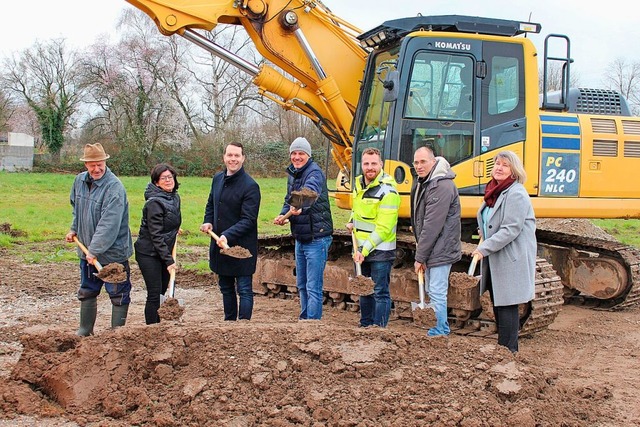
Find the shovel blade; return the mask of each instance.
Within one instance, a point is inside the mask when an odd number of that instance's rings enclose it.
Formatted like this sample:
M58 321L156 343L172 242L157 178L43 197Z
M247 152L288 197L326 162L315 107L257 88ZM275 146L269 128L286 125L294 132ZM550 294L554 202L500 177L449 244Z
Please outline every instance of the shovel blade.
M424 302L416 303L418 302L413 302L412 301L411 306L412 311L414 311L417 309L423 309L426 307L426 303Z

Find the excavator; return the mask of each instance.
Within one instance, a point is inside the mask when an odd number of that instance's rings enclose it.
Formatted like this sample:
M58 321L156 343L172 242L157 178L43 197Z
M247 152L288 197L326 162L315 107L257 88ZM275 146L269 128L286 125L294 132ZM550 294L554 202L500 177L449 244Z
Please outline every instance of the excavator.
M560 34L549 34L544 41L542 96L539 92L538 53L529 36L541 33L540 23L458 15L418 16L389 20L365 33L335 14L320 0L126 0L152 18L162 35L178 35L250 74L260 93L287 110L292 110L310 119L331 143L331 157L339 169L334 195L337 207L350 210L353 178L361 173L359 161L363 150L373 146L383 152L385 172L394 178L402 200L399 214L397 255L390 287L395 311L399 318L412 318L411 303L418 298L418 284L412 269L415 242L408 228L410 221L410 191L416 175L412 168L413 151L425 144L449 161L455 174L462 205L464 261L453 269L465 272L475 245L476 213L482 201L486 183L490 180L494 155L501 150L512 150L522 158L528 178L526 184L537 218L640 218L640 194L634 181L626 178L640 167L640 118L631 117L625 98L613 90L570 88L570 38ZM542 330L552 323L565 302L577 297L600 307L615 309L635 305L640 299L640 255L637 250L620 243L555 232L537 230L538 252L535 299L520 308L522 335ZM291 236L263 236L260 246L267 248L261 256L254 280L254 292L277 297L295 296L296 290ZM359 299L350 287L352 269L350 239L346 232L336 231L325 274L325 303L357 312ZM450 289L448 303L452 331L462 334L487 335L495 332L495 321L475 289ZM241 25L266 61L259 67L219 46L202 35L219 24ZM547 84L553 65L562 71L561 89L551 93Z

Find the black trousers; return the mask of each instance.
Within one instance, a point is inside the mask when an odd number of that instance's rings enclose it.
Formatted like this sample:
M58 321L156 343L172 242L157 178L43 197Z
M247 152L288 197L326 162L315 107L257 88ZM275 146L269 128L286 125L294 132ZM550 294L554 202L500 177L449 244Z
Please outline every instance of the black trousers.
M518 352L518 336L520 327L519 310L519 304L514 305L500 306L497 307L494 305L493 309L498 331L498 344L506 347L513 353ZM490 293L492 304L494 303L494 296L490 273L486 279L486 286Z
M167 290L170 277L167 267L161 259L157 257L136 253L135 257L141 271L147 290L147 297L145 307L145 318L146 324L160 323L160 318L158 314L158 310L160 306L160 294L164 295Z

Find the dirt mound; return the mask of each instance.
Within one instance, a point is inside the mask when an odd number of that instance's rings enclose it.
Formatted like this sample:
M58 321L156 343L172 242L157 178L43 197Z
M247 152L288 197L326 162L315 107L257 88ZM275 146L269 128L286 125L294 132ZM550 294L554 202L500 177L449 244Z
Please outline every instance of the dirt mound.
M609 398L608 392L580 393L554 386L556 376L512 356L507 350L490 343L466 339L447 338L427 339L424 335L378 328L368 329L343 327L310 321L276 325L239 322L226 326L199 328L169 324L147 327L123 328L83 339L63 332L27 335L21 339L24 351L12 374L12 380L4 385L0 406L6 414L37 410L43 416L59 411L80 424L110 420L133 425L270 425L274 426L313 425L397 425L414 426L431 424L476 426L503 425L506 419L513 425L552 425L568 414L595 420L599 418L598 402Z
M179 320L184 313L185 309L179 304L179 300L174 298L167 298L161 305L158 311L159 317L163 320Z
M427 304L424 308L417 307L412 311L413 321L416 326L426 329L429 329L436 326L437 320L434 310L432 306Z
M374 281L369 277L362 275L358 275L354 277L350 277L349 282L349 288L352 295L369 295L373 294L375 285Z
M12 229L12 227L10 223L1 223L0 226L0 233L9 235L12 237L23 237L27 235L27 233L21 230Z
M0 426L89 427L145 425L276 426L379 426L456 425L468 427L493 426L619 426L640 425L639 393L640 371L640 309L612 312L565 305L550 329L522 338L517 356L497 346L492 331L479 331L488 338L455 335L445 338L427 339L425 329L393 316L387 328L358 328L358 313L325 305L322 321L297 321L300 301L256 296L252 321L224 322L222 300L214 275L179 269L175 293L187 308L178 321L163 321L156 325L145 326L144 314L146 291L137 264L131 263L132 299L126 326L110 331L111 302L104 292L99 296L95 336L84 338L75 337L79 316L77 293L79 281L78 262L31 264L4 248L0 250ZM75 250L60 242L26 243L21 251L41 251ZM182 258L206 256L207 248L193 247Z
M118 263L111 263L103 267L96 276L106 282L111 283L120 283L126 281L127 275L123 265Z
M587 237L604 240L611 240L616 241L617 239L606 232L588 219L572 218L564 218L560 219L552 218L538 218L536 221L536 227L540 229Z
M239 246L233 246L226 249L227 248L221 250L220 253L231 257L243 259L241 258L249 258L253 257L249 250L243 247Z

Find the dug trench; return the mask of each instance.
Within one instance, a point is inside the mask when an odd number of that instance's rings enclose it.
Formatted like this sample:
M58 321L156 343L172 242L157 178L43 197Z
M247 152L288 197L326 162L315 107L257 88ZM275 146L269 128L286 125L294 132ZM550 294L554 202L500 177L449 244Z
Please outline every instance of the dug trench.
M110 331L110 301L101 293L95 336L80 338L74 335L80 310L75 294L79 275L76 262L26 264L19 254L0 249L0 426L128 426L132 425L291 426L401 426L448 425L471 426L617 426L640 425L640 388L640 308L618 312L600 311L566 305L550 328L520 341L520 351L515 355L496 345L495 339L453 335L447 338L426 338L426 331L407 321L392 319L387 328L358 328L358 313L326 307L322 321L298 321L298 301L257 296L251 321L223 322L221 297L212 275L200 275L180 270L176 282L176 297L184 301L184 314L178 319L144 326L145 289L137 267L132 263L133 292L127 325ZM45 250L52 242L23 245L20 251ZM194 258L207 255L202 248L188 248Z

